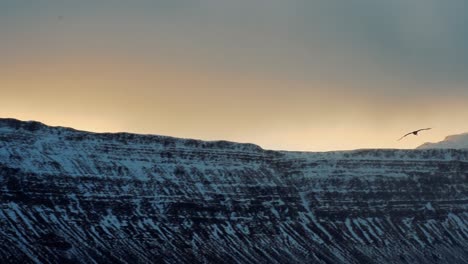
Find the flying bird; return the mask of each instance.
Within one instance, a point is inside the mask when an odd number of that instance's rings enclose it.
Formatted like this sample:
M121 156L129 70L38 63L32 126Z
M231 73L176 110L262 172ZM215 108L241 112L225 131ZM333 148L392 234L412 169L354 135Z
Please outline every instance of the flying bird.
M420 131L426 130L430 130L432 128L426 128L422 129L416 130L406 134L399 139L397 140L399 141L407 136L411 135L412 134L417 136Z

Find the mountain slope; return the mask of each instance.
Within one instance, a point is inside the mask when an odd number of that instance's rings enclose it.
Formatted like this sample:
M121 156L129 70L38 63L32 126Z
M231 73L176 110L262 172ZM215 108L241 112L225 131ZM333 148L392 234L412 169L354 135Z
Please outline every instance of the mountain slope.
M388 263L464 263L468 256L468 150L363 150L344 152L311 153L266 151L255 145L226 142L208 142L157 136L126 134L98 134L10 119L0 119L0 242L0 258L2 263L93 263Z
M468 149L468 133L463 133L465 134L454 135L446 137L444 140L436 143L426 143L418 147L418 149Z

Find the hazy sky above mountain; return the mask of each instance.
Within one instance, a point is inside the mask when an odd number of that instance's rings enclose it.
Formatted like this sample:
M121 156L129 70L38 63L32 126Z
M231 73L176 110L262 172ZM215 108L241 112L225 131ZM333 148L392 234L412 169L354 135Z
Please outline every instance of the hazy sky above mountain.
M465 0L289 0L164 0L79 0L0 0L0 116L30 120L94 131L125 131L214 140L219 139L255 143L269 149L316 150L367 148L411 148L428 141L439 141L447 135L468 131L468 11ZM400 142L395 141L406 131L429 126L435 129Z

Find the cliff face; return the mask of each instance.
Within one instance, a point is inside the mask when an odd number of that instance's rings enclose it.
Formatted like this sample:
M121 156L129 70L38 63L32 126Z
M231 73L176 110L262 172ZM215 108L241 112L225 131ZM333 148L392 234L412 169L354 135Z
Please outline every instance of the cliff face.
M128 134L96 134L10 119L0 119L0 259L2 263L62 263L67 262L94 263L388 263L465 263L468 258L468 150L361 150L345 152L310 153L265 151L255 145L224 142L207 142L166 137Z

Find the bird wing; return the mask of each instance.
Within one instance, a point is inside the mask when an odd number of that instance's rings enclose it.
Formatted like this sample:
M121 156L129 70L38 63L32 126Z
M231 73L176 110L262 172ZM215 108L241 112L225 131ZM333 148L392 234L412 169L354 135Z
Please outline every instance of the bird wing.
M426 130L430 130L432 128L423 128L425 129L420 129L406 134L399 139L397 140L399 141L405 137L409 135L414 134L416 131L416 133L420 131Z
M425 129L420 129L415 132L426 130L430 130L432 128L423 128Z
M399 141L405 137L409 135L413 134L413 132L409 132L411 133L408 133L403 136L399 139L397 140Z

